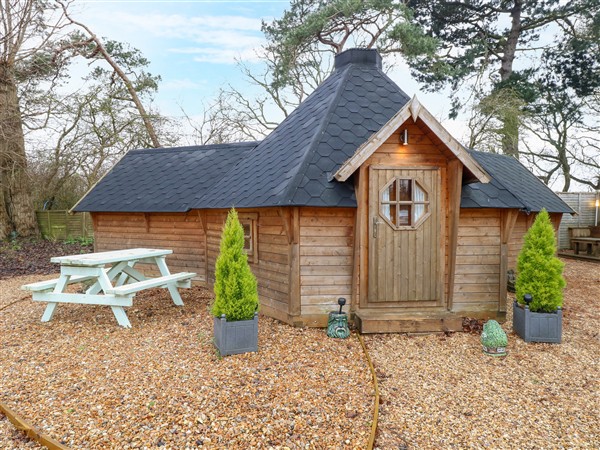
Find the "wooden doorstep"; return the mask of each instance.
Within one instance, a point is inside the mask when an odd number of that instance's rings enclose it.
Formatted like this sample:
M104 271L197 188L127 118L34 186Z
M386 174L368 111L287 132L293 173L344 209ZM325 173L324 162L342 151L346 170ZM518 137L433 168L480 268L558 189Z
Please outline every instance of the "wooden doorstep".
M506 317L506 313L497 311L455 311L408 312L399 310L391 311L383 311L371 308L372 309L362 309L355 312L354 321L359 331L364 334L375 333L427 333L432 332L463 331L462 322L464 317L480 319L493 319L503 322Z

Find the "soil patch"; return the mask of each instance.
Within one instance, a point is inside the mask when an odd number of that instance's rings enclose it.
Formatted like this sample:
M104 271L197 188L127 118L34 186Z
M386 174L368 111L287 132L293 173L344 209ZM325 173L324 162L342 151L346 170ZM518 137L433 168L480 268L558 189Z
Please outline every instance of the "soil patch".
M12 277L33 274L47 274L56 273L59 269L59 265L50 262L51 257L85 253L89 253L93 251L93 244L84 244L76 242L69 243L61 241L57 241L17 238L18 239L0 241L0 280Z

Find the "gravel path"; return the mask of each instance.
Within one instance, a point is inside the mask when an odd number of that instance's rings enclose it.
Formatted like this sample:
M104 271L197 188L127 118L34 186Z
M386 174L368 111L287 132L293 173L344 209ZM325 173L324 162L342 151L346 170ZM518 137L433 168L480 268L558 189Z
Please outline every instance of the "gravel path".
M502 326L509 334L508 357L499 359L482 354L479 335L462 333L424 336L388 335L365 336L365 340L376 369L381 397L378 433L376 448L386 449L600 449L600 263L567 260L565 272L568 284L565 294L562 344L527 344L511 332L511 305L508 321Z
M342 341L325 338L323 330L291 328L268 318L260 317L259 353L217 359L211 343L211 321L207 308L210 292L197 288L181 291L186 307L176 309L159 289L138 295L129 313L133 330L118 328L108 308L70 305L59 307L52 323L39 323L44 305L25 300L0 311L0 400L51 436L76 449L83 448L191 448L365 448L370 428L373 394L369 373L356 338ZM511 449L600 449L600 313L600 264L568 260L565 272L567 279L562 345L526 344L511 333L511 316L503 327L509 332L509 355L501 360L482 355L478 334L425 335L376 335L364 336L378 375L381 399L377 449L430 449L477 448ZM40 447L22 438L5 418L0 415L0 449L36 449ZM16 288L22 284L44 278L39 275L0 281L0 307L28 295Z
M337 340L327 338L324 330L292 328L265 317L259 319L259 353L218 358L212 344L212 322L207 307L210 293L200 287L181 291L185 307L174 307L165 291L155 289L137 295L128 313L133 328L129 330L118 327L109 308L79 305L59 305L52 322L40 323L44 305L27 299L0 311L0 400L43 432L74 449L187 448L329 448L360 449L365 447L369 436L373 397L370 374L357 339ZM38 275L0 281L0 307L29 294L18 290L19 285L45 278ZM0 449L39 448L21 439L4 417L0 417Z

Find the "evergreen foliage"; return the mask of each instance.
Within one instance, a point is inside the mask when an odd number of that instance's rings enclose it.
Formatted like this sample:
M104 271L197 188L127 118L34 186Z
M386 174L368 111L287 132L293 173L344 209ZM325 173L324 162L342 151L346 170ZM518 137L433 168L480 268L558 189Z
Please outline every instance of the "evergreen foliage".
M259 307L257 287L257 281L250 269L244 249L244 235L243 228L238 218L236 210L232 208L229 213L223 231L220 244L220 253L217 259L215 269L215 282L214 286L215 300L211 308L211 313L216 317L221 317L224 313L228 321L251 320Z
M524 243L518 257L517 266L516 296L519 303L524 304L523 296L530 293L534 299L529 306L532 312L553 312L563 305L563 288L567 285L561 273L564 265L555 255L556 250L555 243L555 232L547 212L544 208L538 215L534 223L524 237Z

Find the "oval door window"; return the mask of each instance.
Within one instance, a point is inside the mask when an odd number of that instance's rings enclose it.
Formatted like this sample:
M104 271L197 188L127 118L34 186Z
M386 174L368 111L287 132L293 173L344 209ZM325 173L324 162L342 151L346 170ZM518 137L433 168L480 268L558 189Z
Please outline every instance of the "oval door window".
M391 226L395 229L406 228L416 228L429 216L429 196L427 191L419 182L414 179L406 178L395 178L389 181L380 193L380 214L386 221Z

